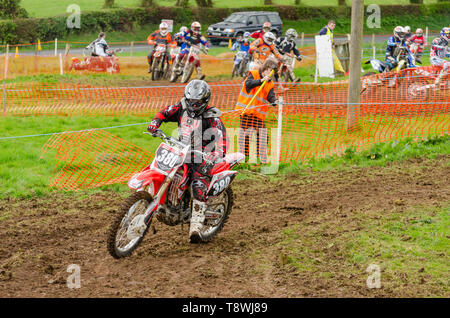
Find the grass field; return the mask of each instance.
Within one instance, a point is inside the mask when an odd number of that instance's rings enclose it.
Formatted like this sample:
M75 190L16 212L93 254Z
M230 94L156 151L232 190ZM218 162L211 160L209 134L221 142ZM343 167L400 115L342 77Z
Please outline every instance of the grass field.
M76 4L79 5L82 11L92 11L101 10L104 4L104 0L48 0L44 1L28 0L22 0L21 4L28 12L31 17L47 17L57 15L65 14L68 6L72 4ZM215 0L213 2L215 7L230 8L234 8L250 6L264 6L264 0ZM337 6L338 0L302 0L301 3L308 6ZM140 0L115 0L115 7L122 7L131 8L140 6ZM409 0L400 0L396 1L388 0L373 0L369 3L384 5L393 4L410 4ZM174 6L177 0L156 0L156 4L163 6ZM273 0L273 5L294 5L294 0ZM424 4L431 3L436 3L436 0L424 0ZM193 0L189 0L189 6L196 6L196 2ZM351 1L347 0L347 4L351 4Z

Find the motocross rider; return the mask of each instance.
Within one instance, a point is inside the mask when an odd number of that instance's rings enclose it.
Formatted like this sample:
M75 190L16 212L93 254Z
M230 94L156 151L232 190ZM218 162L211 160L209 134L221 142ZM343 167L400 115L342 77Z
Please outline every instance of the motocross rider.
M250 34L249 32L245 32L243 36L244 37L238 37L233 45L230 50L235 51L239 48L239 51L242 51L246 53L245 58L246 59L248 59L249 54L250 42L251 44L250 38ZM234 60L236 57L235 55Z
M300 51L296 48L295 38L297 38L298 34L295 30L291 28L286 31L285 37L281 37L279 38L275 41L275 45L278 51L282 54L289 54L293 52L297 60L300 61L302 60ZM292 78L294 82L299 82L301 78L296 78L291 66L289 64L288 68ZM280 69L281 65L279 65Z
M188 158L188 163L193 195L192 213L189 236L192 243L200 242L202 238L201 233L202 225L205 219L206 203L207 198L206 194L211 178L211 170L217 160L224 157L228 148L226 130L220 118L221 112L216 108L209 105L211 94L210 86L205 82L197 79L192 81L185 87L184 96L180 102L162 109L153 119L147 129L150 133L154 134L162 122L177 122L179 132L180 140L192 144L192 149L201 150L204 154L203 158L198 155L193 155Z
M405 34L404 29L403 27L399 26L398 26L394 28L393 33L394 35L389 38L387 42L387 44L385 56L385 60L387 67L388 65L388 70L392 70L394 68L398 65L398 63L394 54L396 48L405 44L404 39Z
M267 21L267 22L264 23L262 27L262 30L258 31L255 32L250 35L250 37L256 40L257 39L263 39L264 34L271 31L271 27L272 27L271 23Z
M168 27L167 23L163 22L159 26L159 30L154 31L153 33L148 36L147 41L149 45L153 45L153 50L148 54L147 59L149 66L148 73L151 73L152 69L153 56L155 52L157 45L161 43L166 45L166 51L164 64L168 62L168 57L167 50L169 46L174 47L176 44L172 36L168 31Z
M417 28L416 31L415 35L407 39L406 43L408 46L414 43L417 44L417 48L416 59L420 64L421 62L420 58L422 55L424 46L426 45L426 41L423 34L423 30L421 28Z
M97 39L90 43L86 48L87 49L91 49L92 51L91 56L95 57L99 56L104 57L112 56L112 54L106 52L109 48L105 40L106 34L105 32L100 32Z
M180 66L181 62L185 56L189 54L189 52L191 45L204 45L207 54L209 48L209 44L207 40L201 35L201 24L196 21L191 24L191 29L186 31L180 36L182 43L180 52L177 56L175 63L175 69L179 71ZM202 74L202 70L200 64L200 60L197 60L195 65L197 73L198 79L204 79L205 75Z
M433 40L431 44L430 57L430 61L433 66L442 66L443 68L439 78L441 78L444 73L450 73L450 62L443 59L450 57L450 50L449 46L450 38L450 27L444 27L440 33L440 37Z

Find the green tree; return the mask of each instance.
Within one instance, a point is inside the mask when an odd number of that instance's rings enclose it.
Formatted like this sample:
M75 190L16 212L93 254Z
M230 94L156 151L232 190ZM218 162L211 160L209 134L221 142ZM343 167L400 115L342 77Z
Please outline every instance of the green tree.
M213 5L212 0L196 0L196 2L199 8L200 7L213 7Z
M112 8L114 5L114 0L105 0L104 7L105 8Z
M22 0L0 0L0 18L3 19L10 19L26 17L28 16L28 14L26 10L20 6L20 1Z
M153 0L141 0L141 6L144 7L149 7L153 5Z

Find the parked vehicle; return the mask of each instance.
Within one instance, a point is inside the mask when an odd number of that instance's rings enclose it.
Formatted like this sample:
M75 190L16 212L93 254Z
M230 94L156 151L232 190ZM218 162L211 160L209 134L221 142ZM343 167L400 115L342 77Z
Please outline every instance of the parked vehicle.
M121 258L130 255L139 245L147 232L154 217L159 221L170 226L189 223L192 213L192 203L193 197L190 190L189 167L185 162L186 158L190 158L192 153L203 155L201 151L191 149L191 144L185 144L158 129L153 136L161 138L163 141L158 148L153 162L146 168L132 177L128 183L129 187L135 191L121 206L110 227L107 240L107 246L110 254L115 258ZM240 153L232 153L225 156L222 162L216 163L211 171L212 177L207 193L207 208L202 229L202 235L203 241L207 242L221 231L231 212L233 201L233 194L230 184L238 173L230 169L244 159L244 155Z
M282 20L277 12L255 11L249 12L237 12L232 14L223 21L209 26L207 30L207 39L214 45L218 45L220 42L229 38L235 38L242 35L247 31L251 33L262 29L262 25L266 22L270 22L272 26L271 32L276 36L280 36L282 33Z

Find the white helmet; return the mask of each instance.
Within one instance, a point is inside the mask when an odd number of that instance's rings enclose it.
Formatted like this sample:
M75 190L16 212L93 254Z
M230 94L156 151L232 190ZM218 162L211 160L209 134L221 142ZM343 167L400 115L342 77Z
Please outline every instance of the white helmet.
M395 37L400 40L402 40L403 39L405 35L405 31L403 27L402 26L399 26L395 27L393 32L394 36Z
M167 23L163 22L159 25L160 34L163 36L165 36L168 32L168 27Z
M198 34L200 34L201 28L201 24L199 22L195 21L191 24L191 29L193 33L197 35Z
M185 26L184 26L180 27L180 28L179 32L182 33L189 31L187 30L189 29Z
M405 26L404 29L405 34L406 33L410 33L411 31L411 30L410 26Z
M276 39L275 35L271 32L266 32L263 36L263 41L268 45L272 45Z

